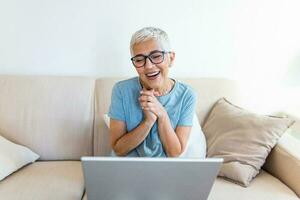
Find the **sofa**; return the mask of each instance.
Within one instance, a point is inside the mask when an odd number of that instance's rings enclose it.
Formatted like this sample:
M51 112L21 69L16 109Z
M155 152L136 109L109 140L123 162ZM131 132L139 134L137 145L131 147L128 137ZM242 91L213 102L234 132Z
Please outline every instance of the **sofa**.
M108 130L103 121L103 114L107 113L110 102L110 97L113 84L122 78L69 77L56 76L0 75L0 134L12 142L23 145L41 156L36 162L27 165L0 181L0 199L10 200L21 199L19 200L50 199L75 200L86 199L84 181L80 157L85 156L108 156L111 150L108 140ZM289 143L294 141L286 141L279 147L274 147L259 175L252 182L249 187L245 188L221 178L217 178L209 196L209 200L233 199L258 200L294 200L299 199L300 189L300 153L299 148L289 150ZM195 89L198 95L197 114L201 125L214 103L223 96L237 104L242 103L238 87L235 81L219 78L195 78L193 79L179 79L189 84ZM296 121L292 127L300 133L300 120Z

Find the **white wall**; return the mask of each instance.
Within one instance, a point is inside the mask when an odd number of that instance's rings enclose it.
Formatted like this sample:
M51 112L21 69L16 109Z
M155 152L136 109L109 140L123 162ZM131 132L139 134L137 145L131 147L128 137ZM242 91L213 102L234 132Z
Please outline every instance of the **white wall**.
M184 1L174 0L79 0L0 0L0 74L38 74L95 76L99 77L114 76L132 76L136 74L130 62L129 41L132 33L142 27L151 25L160 27L168 32L177 55L175 65L171 72L171 76L182 77L200 77L207 76L231 78L239 80L252 91L261 89L263 95L267 89L273 96L278 92L278 88L284 85L299 84L300 77L293 75L287 75L289 71L297 71L299 76L300 52L300 0L188 0Z

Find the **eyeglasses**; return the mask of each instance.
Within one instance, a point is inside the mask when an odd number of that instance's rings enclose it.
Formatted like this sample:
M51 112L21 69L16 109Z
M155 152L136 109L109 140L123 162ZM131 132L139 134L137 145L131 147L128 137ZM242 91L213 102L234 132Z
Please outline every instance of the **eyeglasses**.
M156 50L156 51L151 52L148 56L140 54L133 57L131 59L132 62L135 67L138 68L145 66L146 62L146 60L148 57L152 64L159 64L163 62L164 60L164 56L166 53L170 53L171 52L161 51Z

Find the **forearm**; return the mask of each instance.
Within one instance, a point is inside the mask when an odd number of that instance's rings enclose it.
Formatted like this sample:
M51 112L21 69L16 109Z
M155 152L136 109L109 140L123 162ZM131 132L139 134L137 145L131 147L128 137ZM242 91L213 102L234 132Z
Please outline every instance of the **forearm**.
M116 154L120 156L124 156L129 153L129 152L135 148L145 140L155 122L154 122L143 120L135 129L125 134L120 138L117 140L113 148Z
M171 123L168 115L167 113L162 117L158 118L158 130L161 141L166 152L168 157L177 157L181 154L182 150L182 146L180 142L180 141L171 125Z

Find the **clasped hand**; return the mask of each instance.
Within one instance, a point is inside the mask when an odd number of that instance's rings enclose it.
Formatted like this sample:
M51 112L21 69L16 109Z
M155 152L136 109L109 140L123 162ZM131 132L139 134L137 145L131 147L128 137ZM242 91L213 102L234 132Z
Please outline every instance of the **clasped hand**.
M146 116L146 118L149 117L152 119L156 120L155 121L159 118L163 117L165 115L166 111L159 101L158 101L156 97L156 93L153 89L151 90L147 90L143 89L145 90L140 91L140 95L139 100L141 107L144 112Z

